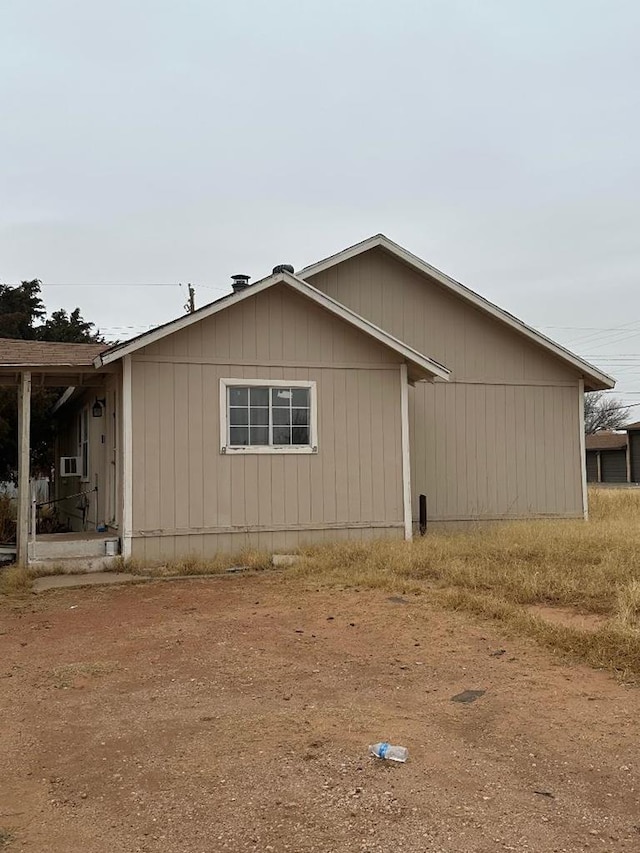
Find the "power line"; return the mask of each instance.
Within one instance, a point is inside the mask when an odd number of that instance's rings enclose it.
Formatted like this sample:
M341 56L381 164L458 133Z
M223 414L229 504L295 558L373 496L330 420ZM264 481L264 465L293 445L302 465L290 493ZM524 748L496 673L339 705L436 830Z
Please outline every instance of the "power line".
M597 327L575 326L565 326L545 325L541 325L537 328L544 329L560 329L582 331L596 331L600 332L611 331L618 331L622 328L620 326L608 327Z
M170 283L166 282L162 283L158 282L154 283L150 282L145 283L119 282L97 283L93 282L85 283L41 282L41 287L141 287L181 287L181 282ZM193 286L224 292L229 292L228 287L201 284L197 284ZM0 285L4 285L10 287L19 287L21 284L11 283L4 283L0 282Z
M621 326L613 331L613 335L606 333L610 330L605 331L593 332L586 335L580 335L570 340L571 346L588 346L593 345L601 346L610 343L616 343L636 335L640 333L640 329L637 328L639 322L637 320Z
M74 283L52 282L40 282L42 286L51 287L179 287L180 283L135 283L131 282L107 283L96 283L78 282ZM19 287L22 283L4 283L10 287Z

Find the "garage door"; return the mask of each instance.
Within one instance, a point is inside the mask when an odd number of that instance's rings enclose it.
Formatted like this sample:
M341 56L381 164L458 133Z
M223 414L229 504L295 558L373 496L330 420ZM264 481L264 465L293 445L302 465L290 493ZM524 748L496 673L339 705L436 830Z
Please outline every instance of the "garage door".
M626 450L607 450L601 452L601 473L603 482L619 483L623 483L627 481L626 463Z
M634 431L629 432L629 436L631 459L631 478L632 482L640 483L640 432Z

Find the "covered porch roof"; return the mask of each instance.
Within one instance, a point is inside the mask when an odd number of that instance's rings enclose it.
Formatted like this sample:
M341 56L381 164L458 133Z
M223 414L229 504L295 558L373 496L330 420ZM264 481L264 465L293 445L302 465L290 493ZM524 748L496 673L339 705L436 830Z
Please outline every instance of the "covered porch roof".
M112 371L108 366L97 370L93 362L108 346L102 343L67 343L19 340L0 338L0 385L19 386L21 375L26 372L30 373L32 383L39 386L50 387L103 385L106 374Z

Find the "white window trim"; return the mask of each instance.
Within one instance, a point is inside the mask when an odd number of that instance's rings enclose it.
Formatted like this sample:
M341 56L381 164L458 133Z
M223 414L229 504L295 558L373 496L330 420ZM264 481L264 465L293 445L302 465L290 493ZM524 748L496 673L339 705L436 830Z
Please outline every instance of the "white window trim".
M220 383L220 453L225 454L314 454L318 452L317 441L317 389L315 381L306 381L294 379L288 380L269 380L246 378L239 379L231 378L221 378ZM252 387L258 386L308 388L310 392L310 445L269 445L229 446L228 399L228 388L233 386Z

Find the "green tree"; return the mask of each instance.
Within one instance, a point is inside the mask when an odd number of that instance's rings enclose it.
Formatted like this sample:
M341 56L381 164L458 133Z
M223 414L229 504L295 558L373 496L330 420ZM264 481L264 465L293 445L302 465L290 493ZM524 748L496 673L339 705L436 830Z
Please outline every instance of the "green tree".
M102 338L91 323L82 319L79 307L68 313L65 309L54 310L48 319L41 294L41 282L37 280L26 281L15 287L0 284L0 337L16 339L71 342L101 342ZM55 427L51 411L53 405L64 389L35 387L32 392L31 411L31 463L33 472L48 473L53 461L53 444ZM0 480L15 479L17 470L17 390L12 387L0 388Z
M19 287L11 287L7 285L0 285L0 337L7 338L29 340L34 340L38 338L36 324L47 314L41 297L41 282L36 279L31 281L23 281Z
M93 331L94 324L83 319L78 308L68 313L63 309L53 311L50 317L40 326L36 330L38 340L47 341L58 341L74 343L87 342L98 342L102 340L99 335Z

